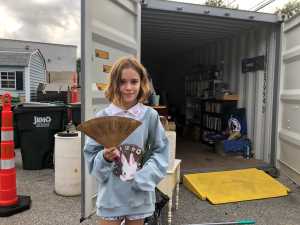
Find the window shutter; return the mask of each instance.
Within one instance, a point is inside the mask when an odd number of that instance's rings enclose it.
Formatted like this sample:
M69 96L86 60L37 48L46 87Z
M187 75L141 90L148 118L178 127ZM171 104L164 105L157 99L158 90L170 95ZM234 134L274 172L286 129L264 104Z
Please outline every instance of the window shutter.
M23 71L16 71L16 90L23 90Z

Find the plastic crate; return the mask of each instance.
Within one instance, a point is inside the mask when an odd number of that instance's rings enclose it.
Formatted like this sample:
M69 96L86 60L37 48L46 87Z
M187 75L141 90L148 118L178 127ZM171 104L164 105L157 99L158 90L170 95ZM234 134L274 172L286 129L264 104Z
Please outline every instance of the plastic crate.
M224 140L223 143L223 151L226 152L244 152L248 149L246 148L249 144L249 141L246 139L240 139L238 140Z

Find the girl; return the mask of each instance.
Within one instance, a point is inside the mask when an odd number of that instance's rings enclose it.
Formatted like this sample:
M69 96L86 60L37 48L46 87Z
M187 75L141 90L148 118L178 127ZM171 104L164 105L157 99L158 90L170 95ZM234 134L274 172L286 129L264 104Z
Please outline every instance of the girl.
M111 148L105 148L88 137L84 149L85 156L90 173L95 176L98 182L98 193L96 205L97 209L97 215L100 216L100 225L119 225L124 218L127 225L142 225L146 217L151 216L155 209L155 187L165 175L168 167L169 144L162 126L157 112L150 107L141 104L149 95L150 87L147 72L143 66L134 58L120 58L113 66L110 75L110 79L108 87L105 93L107 98L111 103L108 107L98 112L96 117L107 116L122 116L127 117L141 121L142 123L121 145Z

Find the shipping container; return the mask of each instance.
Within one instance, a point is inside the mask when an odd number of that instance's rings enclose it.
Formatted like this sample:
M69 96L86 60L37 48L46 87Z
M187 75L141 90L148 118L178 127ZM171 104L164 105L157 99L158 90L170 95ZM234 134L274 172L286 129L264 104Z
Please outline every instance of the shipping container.
M300 81L297 73L300 69L300 15L284 22L278 15L223 8L217 8L200 5L161 0L147 0L143 1L131 0L82 0L82 46L81 51L82 57L82 121L93 118L94 113L108 105L103 92L98 90L99 85L107 83L110 67L116 59L122 56L137 56L148 70L157 89L165 91L168 95L168 102L175 106L181 112L185 113L186 101L186 91L194 87L186 85L187 77L192 73L195 65L217 65L222 71L222 78L228 85L230 90L239 95L238 107L246 109L248 136L251 139L255 158L261 160L284 173L300 185L300 121L299 117L300 87ZM96 191L96 183L86 171L82 172L82 218L85 218L95 211ZM82 169L86 163L82 160Z

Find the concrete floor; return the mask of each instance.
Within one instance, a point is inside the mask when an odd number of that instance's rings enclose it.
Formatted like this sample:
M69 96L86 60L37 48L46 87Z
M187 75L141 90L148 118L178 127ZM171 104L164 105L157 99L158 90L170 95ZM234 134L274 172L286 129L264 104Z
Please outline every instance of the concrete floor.
M180 205L178 210L176 211L173 225L194 224L198 224L206 222L222 222L235 221L243 219L250 219L255 220L257 225L300 225L300 188L289 180L287 177L282 176L278 179L280 181L291 189L291 193L286 197L268 199L225 204L219 205L212 205L206 201L202 201L197 198L182 185L181 184L180 197Z
M288 196L284 197L268 199L218 205L213 205L206 201L201 201L190 192L182 185L180 185L180 208L175 212L174 225L185 224L198 224L208 222L217 222L234 221L244 219L252 219L256 221L256 224L263 225L300 225L300 187L294 183L282 173L277 179L291 190ZM216 152L212 147L193 141L177 137L177 148L176 157L182 159L181 174L200 172L217 171L238 169L251 168L263 168L268 170L269 165L260 160L250 159L246 159L237 154L233 155Z
M76 197L65 197L59 196L54 193L54 169L34 170L22 170L22 161L20 151L16 149L17 186L17 195L27 195L31 196L32 202L31 209L7 218L0 218L0 225L52 225L63 225L79 224L80 214L80 196Z
M291 193L286 197L226 204L215 206L205 201L200 200L186 189L183 185L180 185L180 205L178 210L174 212L174 216L173 225L179 225L192 223L194 224L208 222L230 221L247 218L256 220L258 225L300 225L300 188L285 176L281 175L278 179L291 189ZM49 169L32 171L22 169L22 162L20 152L16 150L17 186L19 195L30 195L32 200L32 209L7 218L0 218L0 225L70 225L79 224L80 216L80 196L74 197L65 197L59 196L54 193L54 171ZM231 157L226 157L218 155L205 146L178 138L177 149L177 158L183 159L182 169L184 173L190 172L251 167L264 164L262 162L254 160L246 160L239 156ZM98 224L96 215L80 224L87 225Z
M204 172L213 171L217 171L248 168L255 167L266 167L267 165L264 161L253 159L255 158L247 159L243 158L240 154L226 154L216 150L212 147L198 142L193 141L177 136L177 147L176 158L182 159L182 164L181 169L183 173Z

